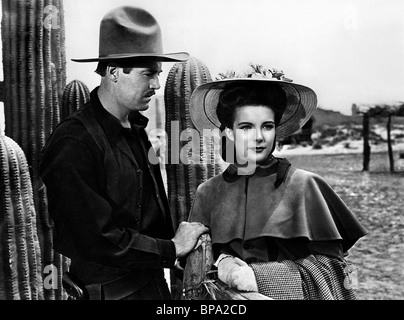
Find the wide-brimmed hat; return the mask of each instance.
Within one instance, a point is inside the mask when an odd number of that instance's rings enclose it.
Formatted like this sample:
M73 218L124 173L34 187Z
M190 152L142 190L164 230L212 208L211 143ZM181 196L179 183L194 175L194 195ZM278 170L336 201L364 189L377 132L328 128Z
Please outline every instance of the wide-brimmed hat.
M189 58L189 54L185 52L169 53L163 53L162 36L160 26L154 17L148 12L142 8L127 6L123 6L112 10L105 15L100 23L99 46L99 57L95 58L81 59L71 59L76 62L116 61L124 60L135 58L152 58L161 61L184 61Z
M224 90L230 86L232 87L237 84L241 86L246 85L251 86L254 82L264 90L266 86L270 87L275 85L282 89L286 95L286 105L279 123L276 128L276 132L277 138L284 138L293 134L300 130L304 124L308 121L317 107L317 95L313 90L305 86L291 82L266 78L233 78L229 79L215 81L203 84L197 87L191 95L190 106L190 113L191 119L196 129L201 132L205 129L211 129L220 128L221 124L218 118L216 110L218 105L220 95Z

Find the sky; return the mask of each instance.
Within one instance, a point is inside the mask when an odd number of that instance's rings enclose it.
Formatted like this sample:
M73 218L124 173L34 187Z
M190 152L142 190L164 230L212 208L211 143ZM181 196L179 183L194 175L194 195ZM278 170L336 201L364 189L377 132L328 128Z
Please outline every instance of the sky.
M250 63L259 64L265 67L283 70L286 76L296 82L310 87L317 93L320 107L350 115L352 103L374 103L382 101L404 100L404 4L402 0L195 0L64 0L66 33L67 81L81 80L91 89L99 84L100 78L94 71L96 63L72 63L71 58L92 58L98 56L99 22L108 11L120 5L131 5L143 7L153 14L161 26L165 52L185 51L205 64L215 78L219 73L231 70L244 71ZM163 63L163 72L161 76L161 88L157 94L163 94L166 76L174 63Z

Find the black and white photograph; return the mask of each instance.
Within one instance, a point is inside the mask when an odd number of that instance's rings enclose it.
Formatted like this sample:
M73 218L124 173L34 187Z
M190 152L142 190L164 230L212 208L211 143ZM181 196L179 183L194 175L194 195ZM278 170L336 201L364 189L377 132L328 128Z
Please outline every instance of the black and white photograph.
M266 310L276 300L404 300L404 0L250 0L1 0L0 137L0 300L55 300L59 301L94 300L155 301L146 314L158 318L172 315L182 317L221 315L252 316L255 306Z

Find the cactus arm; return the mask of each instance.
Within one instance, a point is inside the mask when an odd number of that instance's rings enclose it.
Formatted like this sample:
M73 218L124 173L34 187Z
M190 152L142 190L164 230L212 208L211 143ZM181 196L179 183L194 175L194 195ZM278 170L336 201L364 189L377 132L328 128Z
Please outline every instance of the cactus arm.
M190 61L191 68L190 72L192 77L191 86L190 96L189 95L187 114L190 120L189 106L190 97L195 88L201 84L211 81L210 73L208 69L202 62L195 58ZM209 155L212 154L212 150L206 150L210 152L205 152L204 148L204 144L203 135L199 133L199 147L198 145L201 165L195 165L195 176L196 182L195 189L192 195L191 199L193 200L196 189L198 185L207 180L207 167ZM189 126L194 129L195 128L191 120L189 121Z
M29 278L30 276L31 299L36 300L43 299L43 285L41 269L41 251L38 238L36 224L36 213L33 198L33 194L29 170L28 169L28 164L25 156L22 150L15 142L11 140L17 155L18 163L21 173L21 192L23 205L25 214L26 234L26 238L30 271Z
M7 240L8 240L8 216L13 207L10 198L10 189L8 177L8 159L7 161L8 154L3 139L0 139L0 214L0 254L1 252L0 261L0 300L5 300L9 299L10 285L10 277L11 271L9 267L9 262L11 257L10 250Z
M90 92L88 88L84 83L80 82L79 83L80 93L78 94L78 98L79 104L77 105L81 106L85 104L90 98Z
M49 132L52 132L55 126L59 123L60 119L59 108L59 102L58 83L56 67L53 63L51 66L52 82L52 112L51 131Z
M3 232L1 243L4 255L2 258L4 262L4 273L6 294L8 300L20 300L18 283L17 256L17 250L15 240L14 206L12 200L12 187L10 183L10 172L8 143L7 139L3 135L0 139L1 182L1 188L2 206L1 210L2 216L2 223L1 228Z
M90 93L88 87L82 82L78 80L73 80L65 88L62 96L62 100L60 108L60 115L61 121L71 115L82 106L90 99Z
M178 138L178 144L173 145L179 150L174 150L179 163L178 165L174 165L176 178L176 192L175 196L177 204L178 212L176 212L177 216L175 220L177 227L184 219L184 210L186 210L186 184L184 167L181 163L180 153L183 146L183 144ZM181 114L181 106L183 103L183 96L181 93L182 85L181 81L183 66L180 62L178 65L178 72L175 78L174 89L177 95L175 100L174 115L174 119L178 121L179 125L179 130L178 134L180 135L183 130L184 126L182 123Z
M174 120L179 113L177 109L179 106L174 96L176 79L176 73L179 71L173 67L168 74L164 98L165 96L166 119L166 123L165 127L168 134L167 138L167 159L168 163L166 164L167 180L167 189L168 195L174 227L177 227L177 213L179 209L176 196L177 192L177 177L176 166L173 164L178 161L177 154L172 148L172 146L179 147L179 132L174 132L175 126Z
M189 163L189 158L192 157L192 147L192 142L195 144L192 140L191 137L192 124L188 110L189 108L189 101L191 93L192 79L191 67L192 67L190 63L185 63L185 67L182 75L181 98L182 100L180 105L181 107L180 111L181 125L181 132L186 132L187 136L187 141L182 147L183 153L186 157L183 159L184 163L180 163L178 166L181 171L184 170L184 182L185 190L183 191L180 190L180 194L185 194L184 199L186 203L184 208L181 212L181 217L180 221L187 219L187 215L186 208L191 208L191 199L195 191L196 187L195 188L196 183L195 174L193 165Z
M21 300L31 300L31 295L29 273L28 253L26 239L25 220L24 216L26 215L23 204L20 177L20 168L16 152L16 148L10 140L8 140L7 145L9 156L10 172L11 194L11 198L14 205L15 234L17 249L17 254L16 256L18 268L18 280Z
M0 220L2 259L3 265L0 272L5 280L5 284L0 291L0 296L5 296L11 300L22 300L40 299L43 297L41 293L42 289L41 259L40 261L41 253L38 238L35 227L36 217L29 171L25 155L21 148L15 141L8 137L4 136L0 136L0 167L1 171L0 182L1 212Z

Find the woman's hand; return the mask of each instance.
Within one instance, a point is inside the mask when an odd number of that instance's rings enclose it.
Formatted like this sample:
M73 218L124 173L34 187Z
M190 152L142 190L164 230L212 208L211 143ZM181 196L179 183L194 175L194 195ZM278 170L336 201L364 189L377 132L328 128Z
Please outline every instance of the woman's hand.
M258 292L258 289L254 273L251 267L249 267L247 263L240 259L236 257L229 255L221 255L218 260L217 264L218 271L218 275L219 279L231 287L236 288L241 291L253 291Z
M251 291L258 292L258 289L256 281L254 272L250 266L246 265L244 266L240 266L237 268L233 269L229 276L230 286L236 288L241 291Z

